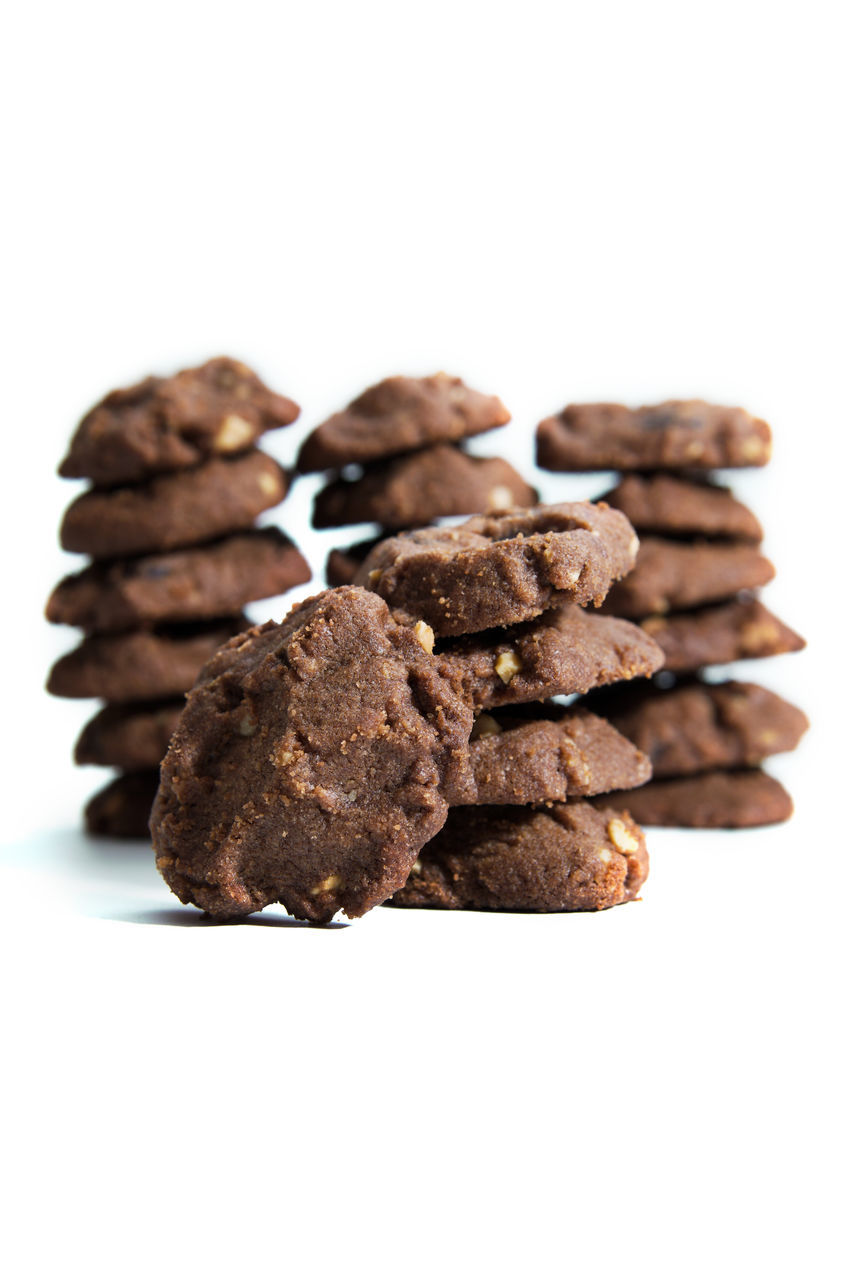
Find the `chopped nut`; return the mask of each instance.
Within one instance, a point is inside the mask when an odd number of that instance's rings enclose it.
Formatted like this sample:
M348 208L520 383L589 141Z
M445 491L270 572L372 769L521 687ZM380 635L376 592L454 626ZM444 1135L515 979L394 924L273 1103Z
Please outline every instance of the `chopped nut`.
M612 859L612 853L608 850L603 848L598 851L598 856L601 862L608 864Z
M506 486L498 485L491 490L488 496L487 509L491 510L512 508L513 504L513 495L510 489Z
M471 740L474 741L484 737L499 735L502 732L500 724L491 716L485 713L478 716L474 723L471 735Z
M413 864L411 868L411 874L419 874L422 870L422 863L418 858Z
M272 474L266 473L259 477L258 484L261 491L268 496L272 498L277 496L279 492L279 485L275 477Z
M752 438L743 442L742 447L743 456L751 461L766 461L770 455L770 446L763 441L757 438Z
M419 620L414 625L412 629L417 640L426 653L432 654L434 649L435 636L432 628L423 620Z
M638 553L640 545L640 541L638 536L634 533L629 545L629 554L632 559L635 559Z
M504 684L509 684L513 678L522 668L522 663L514 651L509 650L499 654L494 664L494 670Z
M255 732L257 728L257 719L252 713L246 713L240 720L237 727L240 735L245 737L252 736Z
M332 891L343 887L343 881L339 875L332 873L322 881L310 889L310 896L317 896L323 893Z
M640 848L639 841L630 831L624 822L617 818L613 818L608 825L608 836L617 849L623 853L634 853Z
M225 453L237 451L249 444L255 437L255 430L247 420L235 414L230 414L224 418L215 434L213 442L215 450Z
M369 571L368 578L368 584L371 589L375 587L381 576L381 570L377 569Z

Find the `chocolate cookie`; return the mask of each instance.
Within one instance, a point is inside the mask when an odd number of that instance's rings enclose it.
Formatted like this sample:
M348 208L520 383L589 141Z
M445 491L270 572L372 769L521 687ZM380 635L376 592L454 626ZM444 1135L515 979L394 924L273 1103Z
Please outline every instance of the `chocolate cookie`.
M164 703L112 704L105 707L82 729L75 748L75 762L80 765L89 764L111 766L130 771L158 768L164 756L184 705L182 699Z
M588 695L588 706L606 718L651 759L655 778L686 775L716 769L758 764L769 755L794 749L809 725L804 713L774 693L756 684L727 681L715 684L692 681L667 690L646 684L602 691Z
M635 820L645 825L692 828L739 828L768 825L788 820L794 810L791 798L779 782L759 769L713 771L693 776L652 781L634 791L618 792L590 803L626 806Z
M324 592L296 606L281 625L269 623L229 642L206 666L190 695L165 761L151 824L159 869L177 896L223 918L247 914L279 900L296 916L323 922L340 910L357 917L401 887L421 846L440 829L448 812L442 789L454 786L466 763L472 711L411 629L395 622L380 597L352 586Z
M300 552L279 529L266 528L233 535L204 547L129 560L95 564L59 582L47 604L47 620L79 627L91 632L107 632L159 623L215 617L241 609L249 601L277 595L311 579L310 569Z
M561 695L582 693L596 686L653 674L662 664L663 654L654 641L635 625L622 619L598 615L574 605L562 605L529 622L457 640L447 646L442 656L473 705L479 709L531 702Z
M513 808L458 808L451 811L445 828L422 850L405 885L391 899L394 906L486 910L548 912L599 910L633 900L648 875L648 856L643 833L630 816L607 807L603 812L580 800L541 810Z
M212 455L237 453L249 448L264 431L292 423L300 411L294 402L269 390L246 365L223 356L165 379L151 377L131 387L111 392L82 419L58 473L67 478L88 478L101 487L134 483L157 473L192 467Z
M297 461L297 468L303 472L341 468L352 463L363 463L415 450L431 444L455 441L490 430L509 421L510 415L498 397L484 395L469 388L458 378L439 373L425 378L391 377L367 389L342 412L335 414L312 431L302 444Z
M445 795L451 805L513 805L538 804L639 786L651 777L650 761L611 725L591 713L555 705L536 710L526 707L494 717L484 712L476 719L469 747L469 764L462 781Z
M383 533L378 537L373 537L344 548L335 548L329 552L326 563L326 579L330 587L349 585L353 583L364 561L373 549L387 536Z
M449 444L441 444L369 467L359 479L338 478L319 491L314 500L313 526L317 528L327 528L365 522L377 523L390 531L423 526L443 517L534 505L539 495L509 463L500 458L476 458Z
M234 618L198 624L186 624L155 630L86 637L77 648L59 658L52 668L47 684L48 691L57 696L76 698L96 698L115 703L155 700L180 695L190 688L203 664L232 636L253 625L243 614Z
M536 430L537 465L552 471L637 470L683 470L764 465L771 457L771 432L767 423L738 408L728 408L697 401L670 401L634 410L617 404L570 404L558 415L544 419Z
M577 502L536 507L492 516L477 516L458 526L419 530L387 539L368 556L355 581L374 590L405 616L426 621L437 635L460 635L534 618L550 606L563 602L600 603L614 581L630 571L636 559L638 540L623 514L603 505Z
M686 536L730 538L759 543L763 536L761 525L751 511L734 497L729 489L698 478L687 479L665 474L628 475L599 499L623 511L638 532Z
M249 528L261 512L280 503L287 493L289 480L286 472L271 458L255 448L236 458L214 458L192 469L162 474L135 486L106 490L92 489L75 500L68 509L61 525L60 542L65 550L84 553L96 558L114 558L169 550L207 542L225 534Z
M85 809L85 825L89 834L118 838L143 839L150 842L149 817L159 783L159 770L150 770L142 772L119 775L91 798Z
M640 625L659 644L665 655L664 667L673 672L694 671L708 665L723 664L747 658L767 657L802 650L805 646L805 640L782 622L756 599L733 601L725 604L667 616L654 615L643 620Z
M684 543L653 537L643 537L635 568L625 581L617 583L610 592L604 606L605 612L631 618L640 618L653 613L665 613L725 599L765 584L773 578L775 571L771 563L752 544Z

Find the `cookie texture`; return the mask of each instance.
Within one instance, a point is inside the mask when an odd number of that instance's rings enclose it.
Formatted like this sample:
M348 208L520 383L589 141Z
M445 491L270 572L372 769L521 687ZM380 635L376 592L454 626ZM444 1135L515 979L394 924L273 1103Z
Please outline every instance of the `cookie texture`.
M757 543L763 538L762 527L749 508L735 498L729 489L698 477L685 478L664 473L648 475L634 474L623 476L615 487L602 495L601 500L621 510L640 534L655 533L677 537L694 536L712 538L728 538Z
M460 808L451 810L446 826L422 851L405 886L394 895L393 906L533 912L590 911L618 905L634 899L648 874L648 856L643 833L627 813L607 808L600 811L584 801L574 801L539 810L506 807Z
M654 613L664 613L722 600L765 584L774 577L775 571L772 563L750 544L726 544L706 542L681 543L669 539L647 536L642 539L634 571L623 581L615 584L603 606L606 612L630 618L641 618Z
M498 397L481 394L471 389L458 377L439 373L430 377L416 378L397 376L386 379L365 390L345 410L332 416L309 434L298 453L297 468L303 472L341 468L353 463L364 463L443 442L452 442L490 430L509 421L510 415Z
M353 584L364 561L370 553L386 537L384 533L380 536L367 539L343 548L334 548L329 552L326 563L326 579L330 587Z
M60 543L65 550L87 554L96 559L123 557L168 550L207 542L229 533L249 528L262 511L281 502L287 493L289 481L286 472L270 457L256 449L234 458L213 458L192 469L162 474L136 485L107 490L93 489L77 498L66 511L60 531Z
M164 756L184 705L183 699L168 702L149 704L113 704L102 708L82 730L75 748L75 763L90 764L116 767L127 771L157 769Z
M712 405L700 400L682 401L674 400L634 410L617 404L570 404L558 415L544 419L537 428L536 445L538 466L554 471L633 470L682 470L765 465L771 454L771 433L768 424L741 409Z
M46 612L49 621L76 626L90 632L110 632L162 623L215 617L240 610L249 601L277 595L311 579L310 569L300 552L279 529L266 528L233 535L204 547L93 565L60 581L49 599Z
M613 793L599 802L625 806L636 821L645 825L693 828L743 828L775 824L787 820L793 812L793 804L785 788L776 780L759 769L719 770L692 776L652 781L634 791Z
M158 867L177 896L221 918L239 916L280 901L294 916L326 922L339 910L357 917L401 887L421 846L440 829L448 812L442 789L452 786L466 762L472 710L410 628L396 623L380 597L352 586L317 595L295 607L281 625L269 623L232 640L208 663L191 693L161 771L162 781L151 822Z
M406 616L426 621L437 635L460 635L537 617L550 606L563 602L601 603L613 582L632 570L639 542L625 515L603 505L579 502L537 507L490 516L477 516L457 526L420 530L390 538L379 544L364 562L355 581L374 590Z
M149 819L151 809L159 784L159 770L149 770L141 772L121 774L94 795L87 804L84 816L86 830L92 835L119 838L150 840Z
M705 666L728 663L742 659L772 656L802 650L805 646L805 640L773 614L760 602L753 598L666 616L656 615L643 619L640 625L660 646L664 654L664 667L675 673L696 671Z
M300 411L293 401L270 390L246 365L222 356L168 378L150 377L133 386L111 392L83 418L74 435L67 455L58 471L65 478L87 478L99 486L116 486L143 480L156 473L192 467L210 456L240 452L251 446L264 431L292 423Z

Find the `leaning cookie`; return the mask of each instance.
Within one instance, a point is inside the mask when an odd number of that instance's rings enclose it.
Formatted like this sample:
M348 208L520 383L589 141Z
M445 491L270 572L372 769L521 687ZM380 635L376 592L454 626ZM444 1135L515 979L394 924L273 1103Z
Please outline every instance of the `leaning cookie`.
M625 581L615 584L604 605L605 612L629 618L641 618L652 613L665 613L723 600L765 584L773 578L775 571L772 563L751 544L740 543L726 544L706 542L684 543L656 537L643 537L635 568Z
M688 479L664 473L648 475L633 474L622 477L617 485L598 499L621 510L640 534L654 533L678 537L690 536L716 538L730 538L757 543L763 538L762 527L751 511L734 497L728 488L694 477Z
M664 654L664 668L675 673L692 672L709 665L727 664L741 659L769 657L802 650L807 642L755 598L736 600L719 605L666 615L658 614L645 618L639 624L660 646Z
M343 548L333 548L328 555L325 568L326 581L330 587L334 587L353 584L363 563L373 549L388 536L384 532L378 536L367 539Z
M159 772L155 770L121 774L110 782L90 799L85 810L85 826L89 834L124 839L137 839L150 840L149 821L152 806L159 784Z
M128 771L158 768L164 756L184 706L183 699L161 703L115 704L104 707L85 726L76 743L74 757L77 764L90 764L115 767Z
M618 905L634 899L648 874L648 856L643 833L629 815L607 806L602 812L583 801L572 801L543 810L497 807L452 809L444 829L421 852L404 887L396 892L390 905L405 907L541 912L594 911Z
M645 825L691 828L743 828L775 824L787 820L793 812L793 802L785 789L778 781L757 768L738 770L720 770L692 776L652 781L634 791L619 792L591 802L627 807L635 820Z

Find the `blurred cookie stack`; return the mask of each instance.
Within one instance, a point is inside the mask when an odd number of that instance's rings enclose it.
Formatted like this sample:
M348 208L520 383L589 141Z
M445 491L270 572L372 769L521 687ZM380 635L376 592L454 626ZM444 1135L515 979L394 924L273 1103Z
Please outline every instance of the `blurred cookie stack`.
M310 569L291 539L275 527L253 528L257 516L284 500L290 478L275 460L253 446L263 432L292 423L300 412L294 402L269 390L247 366L224 357L167 378L150 377L132 387L112 392L82 419L59 471L62 476L92 483L68 508L59 533L63 549L91 556L92 564L59 582L45 610L49 621L81 628L86 634L78 647L58 660L49 675L48 690L61 697L100 698L107 704L83 729L74 751L77 763L116 767L119 775L91 799L85 813L90 833L145 838L161 761L189 689L203 663L230 637L250 625L241 610L249 602L282 593L310 579Z
M805 714L761 686L733 681L713 682L704 669L746 658L764 657L799 650L806 642L763 606L755 593L774 576L774 568L759 549L763 531L754 514L708 474L718 468L761 466L770 459L771 439L769 425L741 410L697 401L674 401L635 410L612 404L569 405L558 415L544 420L537 429L537 463L546 470L564 472L623 471L619 484L600 498L624 512L642 537L636 567L609 595L602 609L634 620L663 648L664 670L649 686L615 689L588 699L588 705L607 717L652 759L654 779L629 797L632 815L651 826L744 827L781 821L791 815L792 803L784 787L758 767L767 756L794 748L807 727Z

